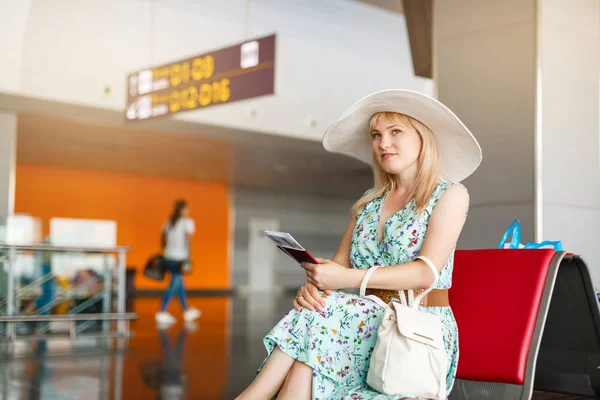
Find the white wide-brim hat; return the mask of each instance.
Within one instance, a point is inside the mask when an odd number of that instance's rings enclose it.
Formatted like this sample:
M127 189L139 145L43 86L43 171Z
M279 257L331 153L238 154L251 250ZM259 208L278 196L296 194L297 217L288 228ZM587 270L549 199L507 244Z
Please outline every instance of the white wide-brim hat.
M408 90L394 89L380 91L367 96L360 100L343 113L341 117L330 126L323 137L323 146L328 152L340 153L353 157L370 165L373 163L373 154L369 124L371 117L377 112L395 112L404 114L418 120L427 126L434 134L440 151L442 166L442 176L451 181L460 182L472 174L478 167L482 160L482 154L480 146L469 130L451 110L435 99L421 93Z

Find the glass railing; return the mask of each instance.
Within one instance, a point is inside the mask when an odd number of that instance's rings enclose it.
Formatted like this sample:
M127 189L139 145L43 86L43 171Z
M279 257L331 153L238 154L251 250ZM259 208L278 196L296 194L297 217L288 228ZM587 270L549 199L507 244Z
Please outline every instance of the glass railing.
M125 260L129 247L121 246L108 248L88 247L60 246L46 244L32 245L16 245L0 244L0 340L12 340L32 338L37 339L58 336L66 336L72 338L88 335L99 337L129 335L129 320L136 316L125 311L126 297L126 287Z

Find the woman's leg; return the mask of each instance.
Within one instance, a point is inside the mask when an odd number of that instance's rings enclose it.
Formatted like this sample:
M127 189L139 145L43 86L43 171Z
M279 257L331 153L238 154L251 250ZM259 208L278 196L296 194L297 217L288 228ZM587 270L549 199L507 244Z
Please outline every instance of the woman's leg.
M176 275L177 274L171 273L171 280L167 289L164 296L161 308L161 311L165 311L173 295L176 288L177 281L176 280Z
M188 310L188 308L186 294L184 286L182 274L178 273L177 273L178 283L178 285L176 291L180 301L182 307L184 311Z
M312 381L313 369L309 366L299 361L295 360L277 397L278 400L285 400L289 399L294 400L303 400L305 399L310 400L312 397Z
M272 399L282 386L287 375L295 361L294 359L286 354L276 346L258 375L253 381L235 400Z

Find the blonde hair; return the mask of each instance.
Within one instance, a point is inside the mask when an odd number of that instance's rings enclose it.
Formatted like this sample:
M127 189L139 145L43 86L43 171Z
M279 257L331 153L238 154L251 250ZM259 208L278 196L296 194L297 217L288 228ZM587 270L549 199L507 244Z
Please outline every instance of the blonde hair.
M439 179L441 160L438 145L433 132L423 123L409 116L400 113L390 112L380 112L372 115L369 125L369 133L374 129L380 117L385 118L395 123L399 123L412 126L420 136L422 141L422 145L418 159L418 169L414 187L408 199L414 199L417 210L420 213L424 211L438 183ZM367 203L374 199L379 197L385 193L396 189L397 184L396 175L385 173L380 165L374 153L373 171L374 175L374 186L372 190L361 197L352 207L352 212L357 216Z

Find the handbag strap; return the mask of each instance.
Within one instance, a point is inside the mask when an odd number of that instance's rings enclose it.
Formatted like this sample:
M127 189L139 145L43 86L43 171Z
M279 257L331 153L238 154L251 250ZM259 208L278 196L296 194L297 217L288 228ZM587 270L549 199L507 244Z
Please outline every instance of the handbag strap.
M425 262L433 272L435 278L429 288L420 294L417 298L413 298L414 294L413 290L407 290L408 294L408 305L413 308L417 308L421 300L432 290L439 280L439 273L437 269L431 260L424 256L419 256L414 259L419 259ZM361 282L360 289L360 296L365 296L366 292L366 288L369 280L372 275L376 269L380 268L381 266L376 265L369 268L363 278ZM404 290L400 290L398 291L400 298L402 304L406 305L407 301L405 297Z
M509 248L514 249L518 249L521 239L520 221L516 218L509 226L506 230L503 236L498 245L499 250L500 249L504 248L510 234L511 238Z
M381 267L382 266L376 265L369 268L363 278L361 282L360 289L360 293L359 291L360 296L365 297L366 293L366 287L370 278L375 271L377 269ZM400 300L403 305L407 305L407 302L404 296L404 295L403 291L398 291L399 296ZM385 304L380 304L383 305Z
M424 256L419 256L414 259L419 259L425 262L431 270L434 275L434 280L431 284L429 288L417 296L410 305L413 308L418 308L420 302L430 291L434 289L434 287L438 282L440 277L437 269L433 262L428 258Z
M366 294L366 288L368 281L373 273L374 273L376 269L380 268L380 266L376 265L374 266L369 268L363 278L361 282L360 289L360 293L359 291L360 296L364 297Z

